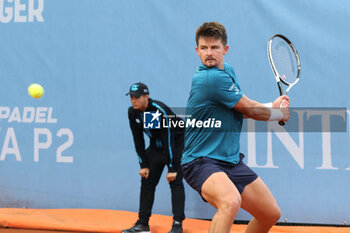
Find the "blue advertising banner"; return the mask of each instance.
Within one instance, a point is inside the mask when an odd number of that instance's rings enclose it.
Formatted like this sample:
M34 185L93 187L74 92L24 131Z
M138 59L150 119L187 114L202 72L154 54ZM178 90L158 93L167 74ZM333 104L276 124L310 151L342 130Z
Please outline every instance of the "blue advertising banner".
M60 1L38 0L0 0L0 207L49 208L90 208L138 211L140 182L138 160L129 126L127 111L131 100L126 95L131 84L140 81L146 83L150 90L150 97L162 101L172 108L184 108L188 99L192 77L200 62L195 50L195 31L203 22L218 21L227 28L229 51L224 60L233 66L243 93L250 98L264 103L272 101L279 95L268 60L266 50L268 38L277 33L287 36L297 48L301 61L301 80L290 92L292 117L298 130L288 131L288 127L282 128L275 122L266 123L263 130L256 130L259 123L247 119L241 138L241 150L246 155L245 162L261 176L276 198L282 212L281 221L304 223L341 224L350 223L350 138L347 120L350 114L349 79L350 2L346 0L327 1L239 0L198 1L142 0ZM215 209L202 201L199 195L186 184L186 216L193 218L212 218ZM170 189L164 174L157 189L153 213L171 215ZM28 95L27 88L31 83L40 83L44 89L44 96L36 100ZM237 216L237 220L248 220L252 217L242 210ZM341 121L346 130L335 131L333 124ZM312 121L319 130L312 131Z

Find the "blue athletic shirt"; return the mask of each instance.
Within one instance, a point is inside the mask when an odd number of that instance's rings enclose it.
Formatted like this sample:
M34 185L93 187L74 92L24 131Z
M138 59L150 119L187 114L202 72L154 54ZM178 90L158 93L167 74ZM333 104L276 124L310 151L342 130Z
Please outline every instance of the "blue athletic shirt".
M185 147L181 163L185 164L192 161L197 158L202 157L208 157L236 164L239 162L240 144L240 135L242 127L243 118L243 114L237 111L233 108L241 98L243 94L237 81L235 73L231 65L224 63L224 70L217 68L209 68L202 64L197 69L192 81L192 86L186 109L186 114L190 121L194 119L204 121L210 119L221 120L221 128L187 127L185 133Z

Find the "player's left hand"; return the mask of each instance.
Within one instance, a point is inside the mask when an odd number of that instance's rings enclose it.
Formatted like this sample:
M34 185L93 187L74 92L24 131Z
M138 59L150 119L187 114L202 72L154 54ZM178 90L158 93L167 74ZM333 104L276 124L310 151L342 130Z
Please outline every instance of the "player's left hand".
M175 180L177 175L177 173L175 172L168 172L166 176L166 178L169 183Z

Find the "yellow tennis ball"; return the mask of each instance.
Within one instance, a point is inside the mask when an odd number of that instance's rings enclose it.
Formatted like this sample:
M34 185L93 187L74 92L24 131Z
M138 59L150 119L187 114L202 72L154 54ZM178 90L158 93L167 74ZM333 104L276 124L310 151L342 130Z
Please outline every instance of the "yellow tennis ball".
M42 97L43 93L44 95L44 90L42 86L39 84L32 84L28 87L28 91L29 95L33 97L34 98L38 98Z

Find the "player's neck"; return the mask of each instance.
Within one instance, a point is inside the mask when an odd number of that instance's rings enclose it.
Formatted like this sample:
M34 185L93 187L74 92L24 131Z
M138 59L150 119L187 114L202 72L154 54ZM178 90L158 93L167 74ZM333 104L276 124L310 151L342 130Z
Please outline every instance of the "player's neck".
M218 64L217 68L222 69L220 70L224 70L224 62L220 63L222 64Z

